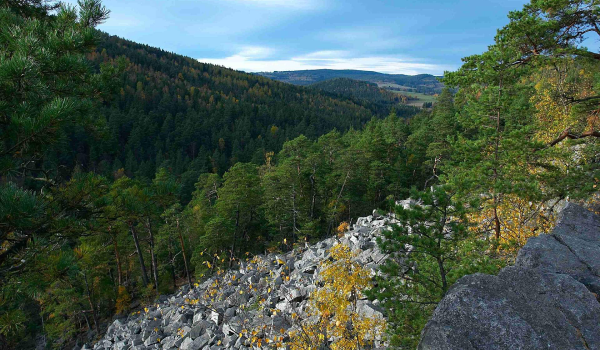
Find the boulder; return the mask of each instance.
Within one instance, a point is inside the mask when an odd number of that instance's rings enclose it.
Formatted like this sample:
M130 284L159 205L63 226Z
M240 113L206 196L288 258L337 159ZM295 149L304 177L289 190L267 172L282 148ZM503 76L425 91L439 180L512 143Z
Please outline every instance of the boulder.
M358 300L357 303L357 312L366 317L373 318L378 318L383 319L383 312L380 308L370 301L366 300Z
M187 337L181 342L179 349L182 350L195 350L193 349L193 345L194 341L191 338Z
M222 310L213 310L212 312L211 310L210 319L211 321L218 325L222 322L223 318L222 314L223 316Z
M531 238L519 253L515 266L505 268L496 276L477 274L462 277L451 289L440 303L423 331L418 350L497 349L600 349L600 302L596 299L599 284L598 263L600 256L600 218L580 206L568 204L563 211L552 234Z
M568 203L559 216L556 228L550 235L543 235L530 239L518 254L516 266L535 268L550 272L569 274L585 285L594 293L600 294L600 217L577 205Z

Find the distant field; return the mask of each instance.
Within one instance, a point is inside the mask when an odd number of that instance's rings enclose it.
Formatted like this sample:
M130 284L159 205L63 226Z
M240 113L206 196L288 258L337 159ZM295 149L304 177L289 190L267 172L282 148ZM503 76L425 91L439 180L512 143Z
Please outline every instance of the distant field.
M415 98L418 98L415 100L411 100L410 99L407 105L418 107L422 107L423 103L428 102L436 103L437 97L433 95L429 95L421 93L416 92L402 91L388 90L390 91L407 96Z
M415 88L386 82L376 82L377 85L381 88L389 88L398 89L404 91L413 91L416 89Z
M411 100L408 104L410 105L417 106L421 107L423 103L428 102L432 102L432 103L436 102L437 98L436 96L423 94L421 93L412 92L406 94L407 96L414 97L418 98L418 100Z
M422 107L422 104L426 102L432 102L432 103L436 101L436 96L430 95L425 94L413 91L416 89L406 86L392 83L388 82L375 82L381 88L387 89L389 91L411 97L418 98L415 100L410 100L407 104L411 106Z

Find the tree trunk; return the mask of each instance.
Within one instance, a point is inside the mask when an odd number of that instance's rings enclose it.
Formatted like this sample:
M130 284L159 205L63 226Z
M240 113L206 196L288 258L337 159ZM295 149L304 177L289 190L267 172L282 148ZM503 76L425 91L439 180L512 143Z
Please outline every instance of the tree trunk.
M335 219L337 215L337 207L340 199L342 195L346 184L350 174L350 171L348 171L344 179L344 181L341 188L336 200L333 210L333 214L331 217L329 224L327 233L328 235L332 232Z
M141 250L137 234L133 225L130 221L129 225L130 231L132 235L136 249L139 259L143 282L144 282L144 286L147 286L149 282L146 267L144 262L142 250Z
M496 128L496 135L494 155L495 161L494 170L493 168L494 176L494 188L499 178L498 170L499 164L499 146L501 135L500 110L500 106L497 113ZM497 210L499 203L498 193L494 193L493 201L494 199L494 214L495 234L497 241L500 237L500 222ZM502 89L502 81L501 79L499 84L498 101L499 105L501 103ZM494 189L494 192L497 191Z
M177 228L181 247L184 264L185 271L190 289L192 288L192 284L191 277L189 271L185 250L183 237L181 232L179 218L177 218L176 221Z
M293 221L292 240L296 241L297 224L297 219L296 200L296 194L295 185L293 185L292 194L292 207Z
M146 219L146 228L149 235L149 241L151 257L151 265L153 278L155 287L155 291L158 292L158 272L156 254L155 256L154 238L151 226L150 219Z
M229 267L231 268L233 263L233 259L235 255L235 251L236 247L239 223L240 215L239 203L236 212L236 219L234 233L233 240L231 248L231 254L230 258Z
M173 252L173 248L172 244L171 235L169 235L169 242L168 247L169 259L171 267L171 275L173 284L173 288L176 289L177 287L175 269L175 265Z
M316 171L313 167L313 172L310 177L311 185L311 200L310 217L312 221L314 218L314 213L316 201L316 194L315 177L315 173Z
M442 259L438 257L436 257L436 258L438 265L442 282L442 289L443 293L442 297L445 296L448 289L448 285L446 275L448 273L446 273L444 265Z
M90 288L87 277L87 274L84 272L83 274L86 287L86 291L87 297L91 310L94 322L95 329L98 330L98 321L96 311L92 297Z
M79 304L79 305L82 309L81 315L82 314L84 318L84 319L86 322L88 329L92 330L92 327L87 316L86 309L85 311L83 305Z
M497 240L499 240L501 235L501 228L500 221L498 215L497 208L497 204L495 204L494 209L494 218L495 232L495 236Z
M121 286L123 281L123 275L122 271L121 260L118 248L118 244L117 241L116 236L113 236L113 245L115 256L117 268L118 276L117 275L118 281L118 285ZM110 233L111 229L109 226L109 231Z

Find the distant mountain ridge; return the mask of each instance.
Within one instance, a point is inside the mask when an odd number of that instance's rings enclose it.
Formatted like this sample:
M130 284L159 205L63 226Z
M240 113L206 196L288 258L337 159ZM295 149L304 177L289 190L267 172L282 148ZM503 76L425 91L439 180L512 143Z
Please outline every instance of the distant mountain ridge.
M371 71L355 70L344 70L319 69L315 70L284 71L266 72L255 73L272 79L297 85L309 85L335 78L347 78L375 83L382 87L395 90L402 90L433 94L434 93L439 93L443 87L443 85L436 76L428 74L411 75L397 74L388 74Z

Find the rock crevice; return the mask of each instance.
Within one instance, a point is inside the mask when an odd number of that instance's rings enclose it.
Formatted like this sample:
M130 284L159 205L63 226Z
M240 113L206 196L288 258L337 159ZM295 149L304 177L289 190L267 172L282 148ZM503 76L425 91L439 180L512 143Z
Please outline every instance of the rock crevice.
M594 270L586 261L586 260L581 258L577 253L577 252L572 249L567 243L562 240L560 236L555 235L551 235L551 236L568 249L579 261L582 264L588 269L589 273L593 276L600 277Z

